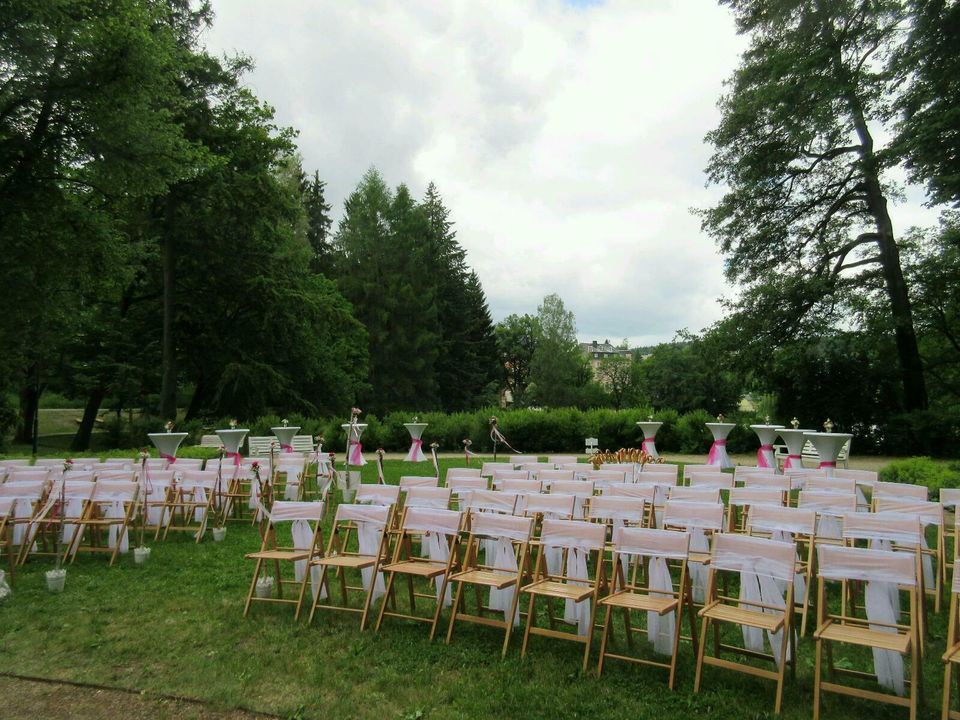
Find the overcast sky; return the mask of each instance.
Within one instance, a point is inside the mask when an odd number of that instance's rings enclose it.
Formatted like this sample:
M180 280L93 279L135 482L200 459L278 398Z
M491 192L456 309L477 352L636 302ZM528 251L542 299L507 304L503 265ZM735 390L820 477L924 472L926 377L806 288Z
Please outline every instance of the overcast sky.
M247 80L260 98L275 107L278 123L296 128L305 170L321 172L337 221L345 199L368 167L377 166L390 186L406 183L418 197L432 179L455 220L458 238L482 281L495 322L512 313L534 313L544 295L556 291L575 314L581 340L628 338L633 345L669 340L679 328L699 330L721 317L718 298L731 292L722 279L722 260L689 208L707 206L719 191L705 188L704 168L711 152L702 137L717 124L716 101L746 42L735 34L729 13L713 0L485 0L356 0L214 0L215 22L206 39L210 50L250 54L257 66ZM917 192L893 211L896 228L930 220Z

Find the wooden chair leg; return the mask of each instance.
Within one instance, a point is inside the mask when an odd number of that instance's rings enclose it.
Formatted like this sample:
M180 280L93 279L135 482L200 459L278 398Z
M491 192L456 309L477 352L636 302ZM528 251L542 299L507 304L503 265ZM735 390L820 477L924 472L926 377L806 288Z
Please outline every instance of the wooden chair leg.
M821 668L823 644L823 640L817 638L815 651L814 686L813 720L819 720L821 693Z
M254 594L257 580L259 577L262 564L262 559L257 558L256 567L251 582L243 613L243 617L247 617L250 608L252 603L252 599Z
M444 573L439 593L437 597L436 607L432 621L429 639L431 642L434 640L441 615L448 584L449 573Z
M381 605L374 628L374 633L379 632L387 606L387 600L390 596L393 590L393 588L395 573L389 572L387 582L385 588L385 596Z
M942 705L941 720L949 720L951 700L952 668L952 663L948 661L945 664L943 690Z
M449 645L452 639L453 633L458 614L461 610L461 606L463 599L464 582L458 582L453 602L445 643Z
M582 672L585 674L588 668L590 654L592 649L592 642L595 625L597 599L596 594L589 601L591 604L590 618L588 632L586 639L582 667Z
M512 636L515 620L518 616L519 598L519 580L514 588L513 599L511 603L511 609L508 617L506 621L506 629L504 641L502 649L501 657L505 659L509 646L510 640Z
M704 618L700 631L699 645L696 665L694 689L695 694L699 692L702 675L703 664L706 642L707 634L710 623L709 618Z
M532 623L534 622L535 612L535 603L536 595L530 592L530 599L528 604L527 619L521 651L521 658L525 657L527 651Z

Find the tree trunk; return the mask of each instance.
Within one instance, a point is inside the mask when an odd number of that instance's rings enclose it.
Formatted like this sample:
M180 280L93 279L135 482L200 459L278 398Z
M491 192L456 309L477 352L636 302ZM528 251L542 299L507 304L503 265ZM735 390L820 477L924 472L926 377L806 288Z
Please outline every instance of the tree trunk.
M16 442L28 444L33 442L34 429L39 403L39 389L36 384L32 383L22 387L19 394L20 408L20 419L15 438Z
M163 233L162 260L163 294L162 351L162 375L159 408L159 413L162 418L173 421L176 417L177 384L176 351L173 326L175 310L174 294L175 272L174 211L174 198L169 194L166 203L166 226Z
M84 451L89 449L92 434L99 411L101 405L105 395L105 391L104 387L98 385L92 390L85 406L80 425L70 447L70 451Z

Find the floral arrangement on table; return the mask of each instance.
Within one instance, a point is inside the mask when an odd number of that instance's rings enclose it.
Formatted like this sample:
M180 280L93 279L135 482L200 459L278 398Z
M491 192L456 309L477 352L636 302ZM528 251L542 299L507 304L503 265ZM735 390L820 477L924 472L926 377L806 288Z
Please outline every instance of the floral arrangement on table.
M593 465L594 469L598 469L605 463L609 464L632 463L642 466L648 464L659 464L665 462L662 457L656 458L641 448L622 448L614 452L608 451L598 451L590 457L590 461Z

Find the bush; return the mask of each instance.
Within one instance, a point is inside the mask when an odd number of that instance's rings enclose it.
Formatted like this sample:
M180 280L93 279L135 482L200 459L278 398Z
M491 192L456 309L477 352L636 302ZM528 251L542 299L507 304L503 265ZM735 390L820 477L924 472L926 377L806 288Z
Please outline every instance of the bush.
M929 488L932 499L937 499L941 488L953 488L960 487L960 463L948 463L937 462L928 457L914 457L908 459L895 461L883 468L879 474L879 478L884 481L905 483L915 485L923 485Z
M715 421L713 417L704 410L697 410L683 414L677 424L677 431L679 443L679 452L686 454L702 454L707 452L712 442L712 436L704 423Z
M886 425L879 429L882 439L878 443L885 453L895 455L907 452L938 457L960 457L960 407L952 406L918 411L892 416Z

